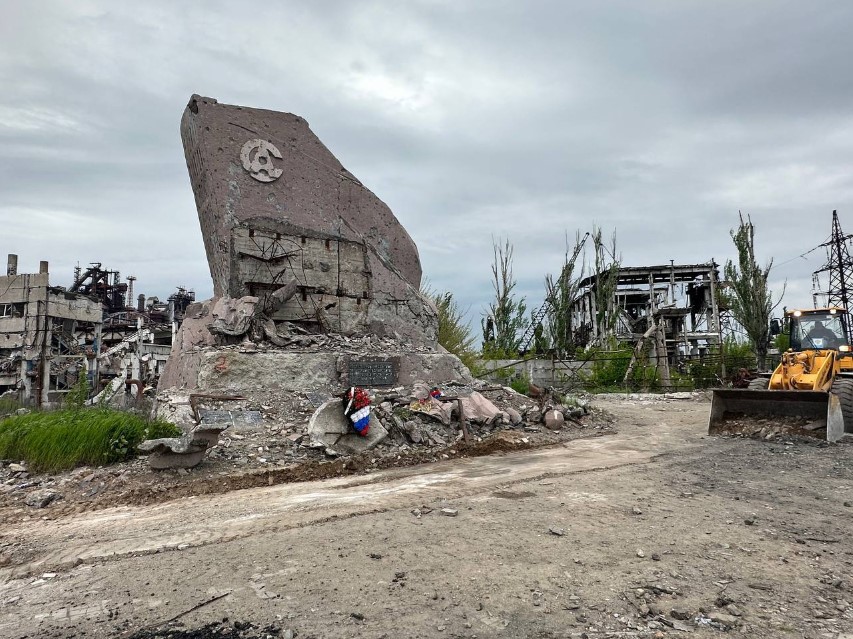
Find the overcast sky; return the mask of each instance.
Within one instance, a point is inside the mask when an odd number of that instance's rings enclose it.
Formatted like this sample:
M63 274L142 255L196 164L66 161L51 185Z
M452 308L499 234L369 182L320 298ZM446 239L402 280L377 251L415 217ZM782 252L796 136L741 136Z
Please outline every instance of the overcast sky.
M0 0L0 255L19 253L19 272L37 271L39 259L50 260L52 284L70 285L74 265L97 261L138 278L135 290L163 298L181 284L209 297L212 288L179 135L179 120L190 95L197 92L223 102L299 113L342 163L389 205L419 246L424 273L435 288L451 290L476 321L489 299L492 238L509 238L515 249L515 274L532 307L542 303L544 274L559 272L567 236L596 224L615 234L624 265L695 263L734 257L728 230L737 225L739 208L756 223L759 259L775 258L774 289L787 279L787 306L810 305L811 273L827 258L822 250L796 258L829 237L832 209L838 209L845 232L853 232L853 42L853 3L848 1L570 1L278 2L57 2Z

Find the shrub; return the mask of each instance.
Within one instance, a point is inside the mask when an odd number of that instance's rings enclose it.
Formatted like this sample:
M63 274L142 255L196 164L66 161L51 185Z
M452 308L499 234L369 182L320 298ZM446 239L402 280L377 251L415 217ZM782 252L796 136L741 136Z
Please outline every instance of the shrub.
M68 408L74 408L79 409L83 408L89 396L89 387L86 370L82 369L79 374L75 384L66 395L64 404Z
M461 310L450 292L433 291L428 287L423 291L435 304L438 314L438 343L451 353L455 355L470 369L476 365L477 356L473 346L475 338L471 334L471 330L464 317L465 313Z
M0 422L0 458L26 460L31 470L38 472L54 472L68 469L81 465L103 465L123 461L133 456L137 445L146 439L180 436L181 432L174 424L162 421L149 421L137 415L120 411L98 408L83 409L73 408L47 412L34 412L5 419Z
M521 394L525 395L529 392L530 388L530 379L526 373L522 372L520 375L510 381L509 385L512 389Z

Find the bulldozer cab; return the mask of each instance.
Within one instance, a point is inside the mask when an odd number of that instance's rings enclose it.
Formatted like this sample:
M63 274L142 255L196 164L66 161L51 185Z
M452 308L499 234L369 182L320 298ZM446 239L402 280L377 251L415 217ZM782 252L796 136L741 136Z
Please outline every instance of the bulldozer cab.
M850 352L850 342L845 324L842 319L845 313L842 309L830 308L829 309L797 310L787 313L788 324L790 339L790 348L794 351L833 349L842 352Z

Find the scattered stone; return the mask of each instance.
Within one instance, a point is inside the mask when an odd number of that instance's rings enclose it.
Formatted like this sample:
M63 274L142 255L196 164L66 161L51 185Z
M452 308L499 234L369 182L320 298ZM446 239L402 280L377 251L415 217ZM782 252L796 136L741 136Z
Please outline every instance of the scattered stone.
M443 508L439 511L441 515L451 517L455 517L459 514L457 509L447 508Z
M522 419L521 415L518 411L513 408L509 407L504 412L508 415L510 423L514 425L521 423Z
M634 506L632 509L632 514L636 515L640 515L644 513L643 512L638 506Z
M691 614L689 610L681 608L674 608L670 610L670 615L673 619L682 620L688 620L691 618Z
M736 617L742 616L742 612L733 602L725 606L726 610L732 615Z
M26 496L24 501L26 505L35 508L44 508L56 500L61 499L61 495L55 491L47 489L49 490L35 491Z
M636 552L637 557L642 558L646 557L645 556L645 554L643 550L639 549Z
M364 621L365 617L362 613L358 612L353 612L349 615L353 618L360 621Z
M846 501L843 503L844 507L853 507L853 502L849 501Z
M546 428L553 430L559 430L565 425L565 419L561 411L554 410L550 410L545 413L544 419Z
M10 463L7 468L12 472L15 473L22 472L26 472L26 467L20 464L16 463Z
M744 519L744 524L748 526L751 526L755 524L755 519L751 517L749 518Z
M655 553L654 552L651 556L651 559L654 561L659 561L661 560L661 556L659 554Z
M550 527L549 529L549 533L556 536L560 536L561 537L566 535L566 533L565 529L561 528Z
M720 612L712 612L707 615L709 619L714 622L721 624L727 627L733 627L738 624L738 620L735 616L728 614Z

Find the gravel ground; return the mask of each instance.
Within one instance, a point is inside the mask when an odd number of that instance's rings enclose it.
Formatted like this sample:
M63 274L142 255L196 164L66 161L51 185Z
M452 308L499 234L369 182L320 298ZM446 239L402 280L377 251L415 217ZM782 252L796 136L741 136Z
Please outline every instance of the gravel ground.
M381 471L370 475L263 487L76 514L49 521L35 519L3 525L3 543L28 542L28 563L0 569L0 635L12 637L542 637L746 637L849 638L853 635L853 444L828 445L806 440L765 441L706 436L708 403L701 399L669 401L637 396L599 398L595 405L613 416L616 432L538 448Z

